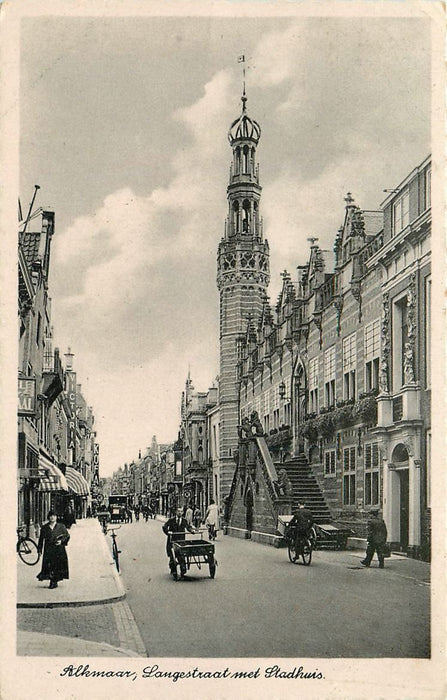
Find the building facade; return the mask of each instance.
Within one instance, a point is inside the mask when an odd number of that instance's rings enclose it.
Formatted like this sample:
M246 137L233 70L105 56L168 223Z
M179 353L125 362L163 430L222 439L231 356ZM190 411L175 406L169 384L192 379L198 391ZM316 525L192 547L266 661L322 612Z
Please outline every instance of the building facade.
M54 508L61 519L69 507L77 510L77 516L86 516L92 482L99 477L99 461L94 465L93 452L98 457L99 446L94 440L93 413L79 392L82 402L76 402L76 376L70 363L71 354L65 355L66 364L64 368L58 349L53 347L53 330L51 318L51 300L49 296L49 279L52 238L54 234L54 212L42 211L38 219L34 215L23 223L18 239L19 351L18 384L18 523L33 536L37 536L50 508ZM40 229L36 231L34 222L40 220Z
M239 364L239 389L241 418L247 418L257 411L274 461L291 472L307 463L325 501L315 497L316 516L324 517L325 508L333 518L350 525L362 537L370 508L382 507L392 545L413 556L428 558L430 546L430 347L430 159L426 160L407 177L384 203L381 211L364 211L347 195L344 222L334 240L335 262L312 239L308 263L299 267L296 280L284 272L281 294L273 311L266 301L257 326L248 321ZM296 490L304 487L296 481Z

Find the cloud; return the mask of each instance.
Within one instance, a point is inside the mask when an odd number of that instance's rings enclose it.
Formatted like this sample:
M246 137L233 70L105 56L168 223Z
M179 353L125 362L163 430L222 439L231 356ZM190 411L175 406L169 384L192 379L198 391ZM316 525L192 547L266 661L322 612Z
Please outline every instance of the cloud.
M223 135L228 126L229 116L228 107L231 90L231 75L221 70L205 85L204 93L196 103L176 111L172 117L185 127L189 135L171 159L174 174L168 186L155 189L146 196L139 196L127 186L108 195L98 210L91 215L79 217L64 231L55 238L55 254L63 289L56 289L59 297L70 307L88 303L90 324L96 324L99 315L118 316L122 306L133 304L157 291L163 300L163 289L155 290L152 278L156 279L159 286L161 276L156 273L162 268L166 287L172 283L171 271L177 269L179 254L187 261L209 235L216 244L215 226L223 226L224 212L223 192L224 187L222 179L210 177L210 164L215 163L217 172L224 174L229 158Z

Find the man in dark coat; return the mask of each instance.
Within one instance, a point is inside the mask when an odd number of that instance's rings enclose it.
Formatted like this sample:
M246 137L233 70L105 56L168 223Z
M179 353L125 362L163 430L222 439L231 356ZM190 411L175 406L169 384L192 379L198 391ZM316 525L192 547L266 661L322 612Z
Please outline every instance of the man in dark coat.
M171 573L176 581L177 579L177 560L180 565L180 570L181 577L182 579L186 572L186 565L183 556L179 553L176 560L172 546L172 542L176 540L181 540L185 538L185 531L187 530L192 533L195 533L194 528L188 524L187 520L183 516L183 510L180 506L177 510L177 515L167 520L162 527L164 534L167 535L166 552L169 558L169 565Z
M384 520L379 515L379 511L375 509L370 512L371 518L368 522L367 537L367 546L365 559L360 562L364 567L369 567L374 554L376 551L379 562L379 568L384 568L384 546L387 540L387 529Z
M56 513L53 511L48 512L48 522L41 529L38 545L38 551L40 555L43 549L42 569L37 578L41 581L50 579L49 589L55 589L58 585L58 581L69 578L68 560L65 548L70 538L70 536L64 524L57 521Z
M289 522L289 526L295 526L296 530L295 547L297 552L301 551L302 544L305 537L309 537L313 522L313 516L311 511L302 503L298 503L298 509L294 514L291 521Z

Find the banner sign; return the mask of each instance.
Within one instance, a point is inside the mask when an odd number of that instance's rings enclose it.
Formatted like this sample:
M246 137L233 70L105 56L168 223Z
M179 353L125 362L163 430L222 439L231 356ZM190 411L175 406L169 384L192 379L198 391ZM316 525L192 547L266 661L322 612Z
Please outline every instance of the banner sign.
M93 450L93 476L92 483L93 483L99 486L99 443L94 443Z
M34 415L36 412L36 385L35 378L28 377L24 378L19 376L18 383L18 415Z
M72 465L76 464L76 424L77 420L76 407L76 373L71 371L66 373L66 391L71 413L68 425L68 449L72 451Z

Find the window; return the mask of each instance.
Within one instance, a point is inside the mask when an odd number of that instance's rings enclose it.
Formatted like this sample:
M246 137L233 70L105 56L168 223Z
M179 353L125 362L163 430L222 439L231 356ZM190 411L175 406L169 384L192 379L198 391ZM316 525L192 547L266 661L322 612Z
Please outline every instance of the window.
M42 320L40 312L39 311L37 319L36 336L36 344L39 345L40 336L41 328L41 322Z
M324 371L325 393L325 405L328 407L335 405L335 345L325 351L324 356Z
M424 178L424 205L423 210L428 210L431 206L431 168L429 168L425 171Z
M409 191L407 190L396 200L393 206L393 231L394 235L398 234L401 231L409 224Z
M393 313L393 392L398 392L405 383L405 365L404 361L406 344L408 341L408 316L407 297L406 295L394 302Z
M380 349L380 319L377 319L365 326L364 335L365 374L365 385L366 391L370 391L379 387L379 371Z
M309 412L314 413L318 412L318 357L317 357L310 360L309 365Z
M378 442L365 444L365 505L369 505L371 506L379 504L379 451Z
M356 469L356 447L350 447L343 450L343 505L355 505L356 477L355 469Z
M324 476L335 476L336 472L336 450L329 450L324 452Z
M264 432L268 434L270 429L270 417L269 415L265 415L264 418Z
M343 340L343 371L344 393L344 399L354 399L356 391L356 336L354 332Z
M427 389L431 386L431 276L425 279L425 300L424 309L425 331L425 348L424 359L425 381Z
M278 429L279 427L279 409L275 409L273 412L273 421L274 429Z

